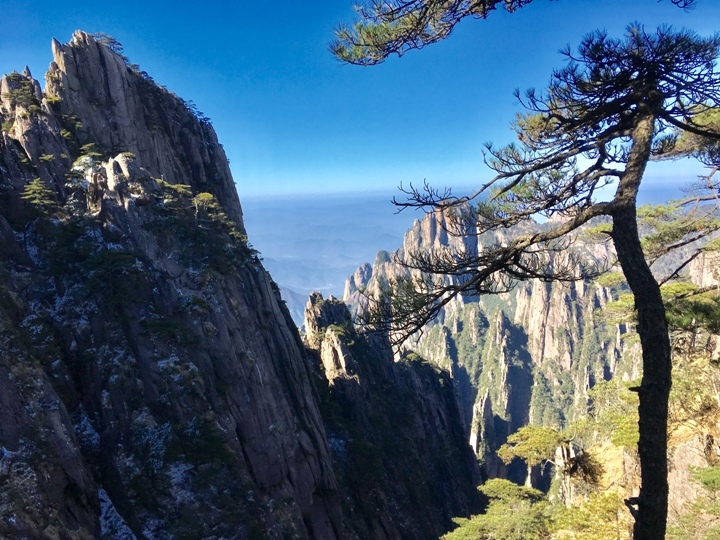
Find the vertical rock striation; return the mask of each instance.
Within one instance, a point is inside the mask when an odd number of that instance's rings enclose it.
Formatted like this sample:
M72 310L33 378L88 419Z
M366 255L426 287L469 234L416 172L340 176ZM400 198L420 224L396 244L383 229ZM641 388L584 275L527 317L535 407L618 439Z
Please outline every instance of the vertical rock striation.
M237 225L242 228L242 213L238 197L224 152L208 120L181 99L156 85L146 73L129 68L125 59L86 33L78 31L69 44L63 45L56 40L52 41L53 60L45 77L47 97L60 97L56 109L80 144L92 143L112 156L121 152L132 152L149 174L171 183L192 185L196 192L211 192L222 202L224 210Z

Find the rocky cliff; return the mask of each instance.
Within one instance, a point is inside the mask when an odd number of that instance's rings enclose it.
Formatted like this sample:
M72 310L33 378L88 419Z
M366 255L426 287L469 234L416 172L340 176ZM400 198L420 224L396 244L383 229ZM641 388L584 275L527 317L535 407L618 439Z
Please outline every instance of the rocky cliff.
M625 318L612 315L619 297L628 291L610 274L597 282L547 283L536 281L521 282L510 292L492 296L456 298L407 346L450 372L471 445L481 463L484 478L508 478L520 484L530 479L533 485L548 490L551 480L536 466L530 472L518 458L506 466L496 453L508 436L527 424L562 430L575 420L572 432L600 465L599 483L580 486L575 497L563 502L574 506L579 517L591 511L581 505L596 495L616 500L605 509L621 525L632 521L621 500L638 495L640 479L637 457L637 398L628 389L638 377L639 347ZM670 419L670 523L679 538L686 538L689 530L720 530L720 515L708 505L717 495L716 485L706 479L703 488L697 478L702 468L710 476L718 471L718 422L717 365L720 354L720 340L693 320L689 327L673 330L674 369ZM345 299L353 309L360 309L379 284L410 275L403 263L414 253L445 249L480 253L488 243L502 243L509 235L541 228L542 224L526 223L519 232L510 230L478 237L458 237L451 235L442 215L434 212L417 221L405 237L403 246L394 253L379 252L373 264L362 265L346 282ZM718 285L718 254L709 250L692 259L684 278L699 288L712 288ZM592 243L593 235L580 235L572 245L588 259L609 260L612 255L603 244ZM717 294L703 299L709 331L717 333ZM668 273L660 263L655 271Z
M551 284L535 280L518 284L510 293L477 297L459 297L448 305L433 324L409 346L436 364L452 372L471 443L491 477L508 475L507 470L493 454L510 433L529 423L563 428L577 412L586 410L589 388L597 382L617 375L630 380L637 376L632 365L620 362L626 346L620 336L624 328L610 323L598 314L613 297L613 289L590 283ZM398 263L415 252L448 249L469 252L480 252L490 243L501 243L513 235L541 228L540 224L524 223L515 230L505 230L476 237L460 237L447 233L451 229L442 214L435 212L416 222L406 235L402 247L393 254L380 252L373 265L363 265L346 283L345 300L356 307L363 302L361 291L372 291L375 283L407 275L407 270ZM605 245L580 241L574 246L588 257L601 262L612 257Z
M7 538L350 538L354 537L423 538L426 523L436 532L449 523L447 516L467 513L468 494L452 498L451 489L473 490L473 463L462 462L467 480L446 486L448 500L428 499L428 506L408 514L416 490L379 483L368 507L341 467L321 413L324 373L308 356L275 286L246 240L240 205L226 158L208 121L112 50L112 40L77 32L66 46L55 41L44 93L28 71L6 75L0 82L0 274L0 536ZM363 448L369 469L362 469L363 479L379 473L373 467L406 467L403 477L424 486L425 461L414 461L400 450L390 458L377 453L386 447ZM452 434L458 419L445 395L407 418L421 426L438 424ZM377 374L373 384L382 385L384 376L398 376L387 369ZM426 387L407 383L404 398ZM364 393L352 405L365 411ZM391 513L383 507L385 500L396 501ZM371 417L360 433L372 433ZM433 371L435 385L445 377ZM402 442L417 452L417 442Z
M415 355L406 356L396 363L387 342L376 336L369 340L355 333L348 308L341 302L332 298L325 300L316 292L309 299L305 316L306 341L315 353L317 371L320 375L321 410L325 418L334 469L338 473L344 503L357 518L359 538L437 538L452 526L451 517L477 511L479 500L475 487L480 481L479 470L460 418L454 390L449 373Z
M2 408L3 466L11 472L2 493L3 531L9 537L57 533L63 537L112 535L108 526L137 537L251 536L255 530L279 537L283 531L332 535L339 522L335 503L326 495L338 486L328 463L327 443L301 346L271 281L244 240L240 206L224 153L208 123L198 118L176 97L129 68L120 56L80 31L67 46L53 41L53 58L44 95L28 72L2 78L2 218L6 301L3 305L2 394L11 406ZM34 187L42 196L28 200Z

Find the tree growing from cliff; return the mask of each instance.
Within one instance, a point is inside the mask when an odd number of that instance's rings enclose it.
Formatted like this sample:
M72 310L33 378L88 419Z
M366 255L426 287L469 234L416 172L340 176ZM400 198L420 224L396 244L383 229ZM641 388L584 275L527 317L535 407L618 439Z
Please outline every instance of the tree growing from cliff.
M352 26L342 25L335 30L336 38L330 45L330 49L336 57L345 62L360 65L374 65L382 62L391 55L401 56L409 50L419 49L448 37L459 22L466 18L485 19L500 6L511 12L530 4L533 0L372 0L354 7L359 17ZM682 8L689 8L695 4L697 0L671 0L672 3Z
M56 198L55 192L48 188L40 178L36 178L26 184L20 197L24 200L27 201L36 213L42 216L47 216L55 210L59 208Z
M366 312L365 322L375 329L388 331L397 344L429 322L456 296L500 293L511 289L520 279L573 280L588 278L604 269L584 266L582 258L569 249L579 228L597 217L611 222L606 232L613 243L620 266L634 295L638 332L642 347L643 377L639 390L639 444L642 484L639 496L626 502L635 519L634 536L637 540L664 537L668 498L667 469L667 420L671 375L670 345L665 310L658 282L648 266L638 230L636 200L647 164L653 156L666 156L677 148L677 131L715 140L719 134L699 119L720 105L720 73L715 65L720 49L720 36L701 38L689 31L676 32L666 26L650 34L637 25L631 25L624 39L611 39L601 31L586 36L576 54L567 49L568 66L553 73L550 84L542 94L531 89L521 101L529 111L514 122L519 142L497 150L489 144L487 162L496 175L470 197L457 197L428 187L407 190L408 200L398 205L420 207L447 214L451 234L467 236L508 229L538 215L549 219L541 232L527 234L475 251L470 248L435 250L407 254L403 262L414 276L386 286ZM597 195L602 188L615 190L609 201L599 201ZM705 179L708 191L717 191L720 184L710 176ZM667 249L687 244L690 238L683 236ZM698 205L710 197L698 197Z

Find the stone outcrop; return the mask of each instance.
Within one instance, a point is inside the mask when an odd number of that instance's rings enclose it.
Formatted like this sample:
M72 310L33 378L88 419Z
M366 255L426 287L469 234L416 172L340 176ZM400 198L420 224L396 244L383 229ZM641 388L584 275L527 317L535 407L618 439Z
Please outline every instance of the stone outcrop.
M701 287L706 287L717 286L720 282L720 256L716 253L710 253L706 252L700 254L689 266L689 270L690 280L697 285Z
M282 538L426 538L425 527L439 534L449 528L449 516L468 514L467 490L474 491L475 461L457 460L447 484L438 492L437 515L423 515L409 503L416 489L388 481L370 500L362 497L337 460L334 420L320 415L328 380L318 378L319 365L308 356L277 289L245 238L241 208L223 151L208 120L129 63L101 39L78 31L66 46L55 41L44 93L29 72L11 74L0 79L0 411L0 536L7 538ZM425 403L421 411L407 413L425 429L404 433L425 439L394 441L407 447L438 438L429 430L452 430L458 422L449 383L444 394L431 394L447 375L434 372L426 379L407 369L403 399ZM335 387L359 378L378 388L399 384L394 368L383 367L371 377L349 359L358 355L347 341L316 337L333 357ZM383 445L361 448L367 477L403 466L403 479L425 486L424 468L452 466L397 454L385 457ZM343 324L333 312L316 317L316 325ZM467 457L455 443L464 439L448 436L445 451ZM376 419L368 412L359 418L370 435ZM354 406L360 409L369 389L363 388ZM386 495L397 505L385 508Z
M81 144L93 143L113 155L122 152L131 152L149 173L172 184L187 184L202 192L212 192L223 204L224 210L238 226L242 226L240 203L224 152L209 122L179 98L158 87L146 73L129 69L125 59L84 32L76 32L70 43L63 45L56 40L52 41L53 60L45 77L47 98L60 97L56 110L68 123L68 129L75 134Z

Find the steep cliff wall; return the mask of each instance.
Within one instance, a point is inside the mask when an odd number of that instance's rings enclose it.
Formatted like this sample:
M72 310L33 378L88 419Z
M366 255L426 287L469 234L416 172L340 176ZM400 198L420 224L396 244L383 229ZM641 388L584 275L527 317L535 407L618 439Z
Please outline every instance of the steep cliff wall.
M333 537L342 530L336 504L329 495L337 488L303 350L276 289L244 239L240 206L223 152L210 125L193 114L180 100L128 67L118 55L80 31L67 46L53 41L54 60L48 72L45 95L28 73L7 75L2 81L2 139L0 143L5 272L1 394L10 405L0 413L4 469L11 473L2 490L0 532L7 537L38 536L45 526L57 529L61 537L110 535L109 515L120 529L137 537L247 537L259 532L275 538L287 533ZM42 193L41 199L28 199L29 193Z
M483 461L490 476L508 473L493 454L510 433L529 423L563 427L577 412L586 410L588 389L598 381L617 375L627 378L635 377L632 366L621 365L621 357L625 346L618 336L618 326L609 323L597 314L613 298L611 289L584 282L566 284L546 283L536 280L519 284L509 293L476 297L459 297L449 304L432 324L409 346L453 374L471 443ZM393 254L380 253L374 264L361 267L348 280L344 299L353 306L360 306L364 300L361 291L372 291L376 282L408 275L408 270L398 263L413 253L447 249L463 252L482 252L485 245L505 242L514 235L540 229L540 224L525 223L516 230L499 231L476 237L459 237L448 233L451 228L440 213L432 213L415 223L405 236L403 247ZM611 256L605 245L580 242L574 247L600 262Z
M221 201L225 212L238 226L242 227L240 204L224 152L207 120L191 110L183 100L158 87L146 73L129 68L124 58L86 34L78 31L69 44L63 45L56 40L52 41L53 62L45 76L47 96L52 100L54 95L60 98L53 108L61 117L69 131L76 136L80 144L93 143L111 156L121 152L130 152L137 156L137 161L154 177L161 178L172 184L187 184L192 186L194 192L211 192Z

